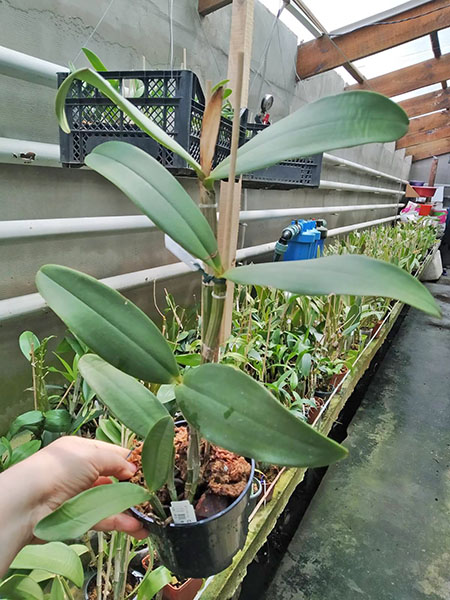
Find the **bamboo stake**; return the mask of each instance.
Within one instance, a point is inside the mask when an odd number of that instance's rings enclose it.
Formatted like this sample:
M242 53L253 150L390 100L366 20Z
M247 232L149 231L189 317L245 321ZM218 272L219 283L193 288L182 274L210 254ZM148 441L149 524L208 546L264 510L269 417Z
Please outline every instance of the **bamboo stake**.
M234 108L235 119L239 113L242 106L247 106L248 96L253 27L254 0L233 0L228 70L228 78L233 92L230 98ZM240 179L236 184L230 173L228 182L222 182L220 188L218 245L223 264L226 269L234 266L238 239L241 190L242 184ZM230 336L231 328L234 284L227 281L227 296L225 304L220 340L222 344ZM243 52L243 66L242 75L238 75L239 56ZM237 96L238 86L241 86L239 102ZM232 197L230 189L233 193Z

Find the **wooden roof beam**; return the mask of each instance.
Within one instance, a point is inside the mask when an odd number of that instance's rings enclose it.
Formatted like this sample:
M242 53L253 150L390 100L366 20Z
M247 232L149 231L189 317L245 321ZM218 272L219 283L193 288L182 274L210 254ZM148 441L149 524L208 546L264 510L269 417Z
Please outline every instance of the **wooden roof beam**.
M374 78L373 78L361 84L356 84L346 87L346 90L359 90L363 89L376 91L390 97L396 96L411 91L437 83L450 77L450 52L437 59L433 58Z
M219 9L232 4L232 0L198 0L198 11L201 16L205 16Z
M422 133L434 129L446 126L450 124L450 111L443 111L435 112L428 115L415 118L411 119L410 122L408 131L407 136L417 133Z
M399 13L390 17L386 22L401 21L387 25L377 24L368 25L347 33L334 36L331 32L332 42L325 36L300 45L297 54L297 72L301 78L305 78L328 71L342 65L347 62L363 58L450 26L450 5L448 0L434 0L420 6Z
M422 115L436 111L447 109L450 109L450 90L438 90L436 91L427 93L399 102L399 105L403 108L410 118L420 115Z
M450 152L450 138L445 138L440 140L425 143L407 148L405 154L407 155L411 155L414 162L428 158L433 156L437 156L448 153Z
M398 140L396 145L396 149L407 148L430 142L432 142L446 138L450 138L450 125L448 121L446 126L438 128L434 128L427 131L409 134Z

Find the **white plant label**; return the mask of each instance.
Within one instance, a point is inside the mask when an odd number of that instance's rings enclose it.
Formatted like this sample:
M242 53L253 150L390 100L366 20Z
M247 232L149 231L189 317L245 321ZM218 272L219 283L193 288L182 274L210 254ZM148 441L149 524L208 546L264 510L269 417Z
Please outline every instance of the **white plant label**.
M170 510L173 520L175 524L180 524L193 523L197 521L197 520L193 505L187 500L180 501L173 501L170 506Z
M196 258L189 253L184 249L176 242L169 236L166 233L164 240L166 249L170 252L181 261L185 264L193 271L197 271L203 267L202 261Z

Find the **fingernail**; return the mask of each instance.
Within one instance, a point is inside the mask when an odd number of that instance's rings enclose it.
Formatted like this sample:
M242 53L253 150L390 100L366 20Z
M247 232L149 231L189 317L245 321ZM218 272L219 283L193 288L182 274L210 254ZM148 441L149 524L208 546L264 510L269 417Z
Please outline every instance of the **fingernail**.
M133 473L131 474L135 474L138 468L136 464L131 462L128 463L131 472Z

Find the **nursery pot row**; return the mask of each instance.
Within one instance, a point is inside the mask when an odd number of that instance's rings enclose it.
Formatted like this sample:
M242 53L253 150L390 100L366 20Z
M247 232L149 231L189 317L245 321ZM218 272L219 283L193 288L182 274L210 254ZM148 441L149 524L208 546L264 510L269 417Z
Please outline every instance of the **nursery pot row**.
M133 514L144 526L148 531L162 563L179 578L204 578L215 574L227 568L231 563L234 556L244 545L248 531L248 519L250 512L250 500L254 475L255 463L251 459L251 472L245 488L241 494L227 508L213 516L198 521L194 523L162 525L149 516L142 513L135 508L130 509Z

